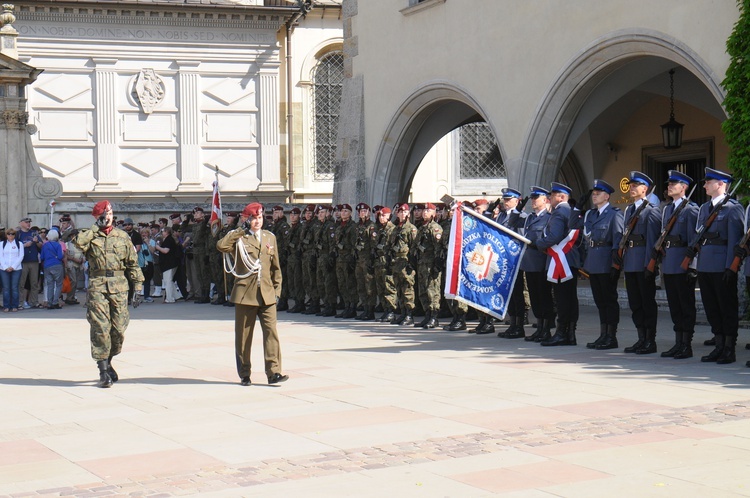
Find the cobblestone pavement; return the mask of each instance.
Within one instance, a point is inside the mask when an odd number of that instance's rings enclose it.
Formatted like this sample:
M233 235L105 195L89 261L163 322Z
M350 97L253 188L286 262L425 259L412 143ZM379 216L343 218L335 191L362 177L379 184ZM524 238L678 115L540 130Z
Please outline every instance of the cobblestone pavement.
M281 314L280 328L288 383L268 387L261 371L253 374L253 387L239 387L232 363L232 312L225 307L189 304L141 306L133 315L123 354L115 362L122 380L108 390L93 388L97 368L88 355L87 328L81 307L56 311L35 310L0 318L0 395L4 408L0 414L0 496L377 496L750 496L750 370L743 367L750 351L738 350L739 363L721 367L692 359L682 361L573 347L545 348L522 341L366 323ZM578 342L582 344L599 334L594 309L583 307ZM624 321L620 333L622 347L636 334ZM667 332L659 335L660 352L670 346ZM253 362L263 365L258 338ZM711 349L698 344L696 357ZM707 328L699 329L700 340L708 336Z

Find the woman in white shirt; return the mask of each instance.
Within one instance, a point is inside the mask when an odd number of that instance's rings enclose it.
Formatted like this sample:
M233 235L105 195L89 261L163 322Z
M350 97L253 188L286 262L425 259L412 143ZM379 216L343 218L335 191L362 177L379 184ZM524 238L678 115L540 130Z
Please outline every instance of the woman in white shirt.
M22 244L16 240L16 230L11 228L6 231L7 240L2 242L0 249L0 276L2 281L3 289L3 312L17 312L19 308L19 285L24 255L24 249Z

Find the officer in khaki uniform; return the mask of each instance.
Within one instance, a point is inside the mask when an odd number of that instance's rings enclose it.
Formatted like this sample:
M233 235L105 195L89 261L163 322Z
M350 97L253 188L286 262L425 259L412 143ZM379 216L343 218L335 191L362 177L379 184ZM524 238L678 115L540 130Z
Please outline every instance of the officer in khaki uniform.
M442 250L442 241L443 229L434 219L436 212L436 206L432 203L424 203L422 214L422 224L419 229L413 251L416 256L419 296L425 311L425 316L422 322L415 324L415 327L434 328L439 325L437 317L440 305L440 289L441 277L445 264L445 257Z
M92 214L97 220L91 229L81 231L75 235L74 243L85 255L89 265L89 283L87 301L87 319L90 325L91 352L93 359L97 361L100 376L97 387L107 388L120 379L111 364L112 358L121 352L125 333L129 323L128 300L128 291L131 286L134 291L132 302L134 308L140 304L140 294L144 278L138 263L138 258L130 238L125 232L114 227L111 203L105 200L95 204Z
M276 303L280 296L282 283L282 278L276 238L270 231L262 230L263 218L263 206L258 203L251 203L244 208L240 220L241 227L230 232L218 242L217 246L221 252L234 255L236 279L230 300L235 304L235 349L237 370L243 386L251 385L251 348L256 318L259 319L263 336L265 371L269 384L273 384L286 381L288 376L282 374L280 346L276 327L277 319Z

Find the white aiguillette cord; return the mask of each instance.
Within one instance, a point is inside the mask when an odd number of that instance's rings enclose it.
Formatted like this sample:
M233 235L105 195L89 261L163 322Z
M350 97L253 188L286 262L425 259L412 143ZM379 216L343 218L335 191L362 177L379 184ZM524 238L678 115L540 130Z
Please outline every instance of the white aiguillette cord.
M234 261L232 261L232 256L228 253L224 253L224 270L238 278L245 278L256 273L258 276L258 285L260 285L261 275L261 264L260 259L254 259L249 255L242 240L241 236L235 245L235 252ZM239 275L236 271L236 261L241 260L248 270L246 274Z

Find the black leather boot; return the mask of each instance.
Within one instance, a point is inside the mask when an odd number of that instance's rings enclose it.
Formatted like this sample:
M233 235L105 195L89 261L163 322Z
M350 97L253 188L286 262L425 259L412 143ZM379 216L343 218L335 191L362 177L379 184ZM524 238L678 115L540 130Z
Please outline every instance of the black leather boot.
M401 313L393 318L390 323L395 325L399 325L403 323L406 318L407 314L406 308L402 308Z
M569 344L568 335L568 328L569 324L558 321L556 330L555 334L551 338L547 340L541 341L541 346L561 346Z
M646 328L646 340L642 346L642 347L636 350L635 353L640 355L645 354L651 354L657 352L656 337L656 328Z
M617 324L606 324L605 337L594 349L599 350L604 350L615 349L619 347L617 336Z
M514 317L513 322L509 331L503 335L499 334L497 336L508 339L512 339L525 338L524 323L523 325L524 318L519 316L520 317Z
M352 304L348 308L344 310L343 317L345 319L356 318L357 314L356 311L356 305Z
M515 316L510 316L509 314L509 320L508 324L509 324L508 328L503 331L499 332L497 335L498 337L505 338L507 335L515 333L516 325L517 327L517 321Z
M386 322L390 323L395 317L394 311L390 309L385 309L384 314L380 317L379 321L382 323L386 323Z
M457 331L466 330L467 327L466 322L466 315L464 314L459 314L455 323L450 325L448 329L450 331Z
M624 353L634 353L643 346L646 339L646 328L637 328L638 339L636 343L629 347L624 348Z
M484 327L485 324L487 320L487 316L483 314L482 313L479 317L479 321L478 325L474 328L468 330L468 333L477 333L477 331Z
M320 306L321 305L317 303L313 303L305 309L306 310L302 312L302 314L309 315L316 315L321 310Z
M691 346L694 333L692 330L688 332L682 332L681 340L680 345L680 349L673 356L674 359L682 359L691 358L693 355L692 346Z
M701 357L701 362L716 362L718 358L722 355L724 347L725 337L722 335L715 335L715 348L708 355Z
M673 357L682 348L683 332L679 331L675 331L675 344L668 350L661 353L660 357Z
M552 326L554 325L555 321L554 319L548 319L544 321L544 327L541 334L533 341L539 343L550 340L552 336L551 331Z
M374 310L376 313L380 313L388 311L384 308L384 307L382 303L379 302L376 306Z
M364 318L367 314L368 307L365 307L360 314L355 316L355 319L358 320L364 320Z
M97 382L96 386L100 388L107 388L111 387L113 382L108 372L109 365L108 364L108 360L98 360L97 363L100 375L99 381Z
M607 334L607 324L601 322L600 327L600 334L598 338L594 341L586 344L586 348L591 349L596 349L597 346L604 341Z
M407 326L409 325L413 325L414 322L412 314L412 310L407 310L405 319L404 320L402 324L403 325Z
M487 316L484 324L481 328L477 329L476 334L479 335L491 334L495 333L495 329L493 317Z
M570 322L568 325L567 329L567 333L568 343L567 345L576 346L577 344L576 334L577 322Z
M326 317L335 317L336 315L336 311L333 305L327 305L322 311L322 312L321 316Z
M718 364L730 364L736 362L736 355L735 351L737 339L737 336L729 336L725 337L724 346L722 353L717 359L716 362Z
M449 331L456 323L458 319L458 315L456 314L454 314L450 323L446 325L443 326L443 330Z
M542 335L544 328L545 320L538 317L536 325L536 331L529 336L527 336L523 339L528 342L537 342L537 339Z
M336 319L337 318L343 318L344 314L344 313L348 311L348 306L346 306L346 307L339 312L339 313L334 315Z
M716 336L714 335L713 337L704 341L704 345L707 346L715 346L716 344Z
M289 313L299 313L303 311L304 311L305 307L303 303L299 301L297 301L293 307L286 311Z
M430 318L423 328L428 329L433 329L439 326L439 323L438 318L439 310L430 310L429 313Z
M285 299L280 299L278 303L277 304L277 311L285 311L289 310L288 299L284 298ZM223 304L224 300L223 296L222 298L217 298L217 300L216 304Z
M112 357L109 357L108 361L107 362L107 372L109 375L113 383L117 382L119 379L119 377L117 373L112 366Z
M428 309L429 310L425 310L425 314L423 320L420 322L414 324L415 329L416 328L424 328L425 326L429 321L432 314L432 311Z
M362 321L369 321L374 320L376 319L375 314L375 307L373 306L367 306L366 309L364 318L362 318Z

